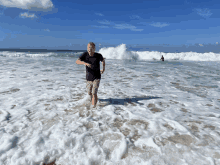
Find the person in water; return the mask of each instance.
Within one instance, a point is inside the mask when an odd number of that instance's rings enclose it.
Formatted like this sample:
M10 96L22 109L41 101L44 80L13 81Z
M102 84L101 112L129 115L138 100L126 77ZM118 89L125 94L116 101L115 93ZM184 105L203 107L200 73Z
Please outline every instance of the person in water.
M164 61L164 59L163 54L160 60Z
M86 67L86 78L87 82L86 85L87 91L90 96L92 102L93 108L96 107L97 99L98 99L97 96L98 89L100 82L101 78L101 74L103 74L105 70L105 60L101 54L95 52L95 45L93 42L89 42L87 46L87 52L85 52L77 59L76 64L83 65L87 66ZM103 70L100 71L100 61L101 61L103 66Z

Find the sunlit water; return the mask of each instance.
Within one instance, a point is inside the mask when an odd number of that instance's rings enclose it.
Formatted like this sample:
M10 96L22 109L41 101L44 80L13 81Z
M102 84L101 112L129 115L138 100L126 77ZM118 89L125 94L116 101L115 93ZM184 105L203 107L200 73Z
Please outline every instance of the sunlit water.
M152 60L106 59L106 70L102 76L98 92L98 102L96 108L92 108L89 103L89 98L86 92L85 66L76 64L77 57L59 56L54 56L50 54L23 56L10 54L0 56L0 160L0 164L7 165L38 165L55 161L57 165L71 165L75 164L90 165L117 165L141 165L220 165L220 62L207 61L165 60L166 61Z

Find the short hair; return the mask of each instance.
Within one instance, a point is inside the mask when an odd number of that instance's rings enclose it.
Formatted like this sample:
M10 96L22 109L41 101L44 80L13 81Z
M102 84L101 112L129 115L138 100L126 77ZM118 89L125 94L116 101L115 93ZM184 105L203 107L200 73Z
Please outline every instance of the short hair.
M94 49L95 47L95 43L91 42L90 42L87 44L93 45Z

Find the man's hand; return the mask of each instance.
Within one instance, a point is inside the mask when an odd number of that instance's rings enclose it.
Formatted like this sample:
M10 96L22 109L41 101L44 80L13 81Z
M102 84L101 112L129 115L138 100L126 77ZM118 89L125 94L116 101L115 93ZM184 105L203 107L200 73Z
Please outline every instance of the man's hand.
M83 65L90 67L91 69L91 64L86 63Z
M101 72L100 70L101 74L103 74L105 70L101 70Z

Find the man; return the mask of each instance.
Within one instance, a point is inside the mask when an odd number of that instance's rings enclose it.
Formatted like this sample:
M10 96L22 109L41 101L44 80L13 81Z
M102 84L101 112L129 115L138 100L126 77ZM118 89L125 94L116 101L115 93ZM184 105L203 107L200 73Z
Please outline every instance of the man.
M87 46L87 52L84 52L79 58L76 62L76 64L86 65L86 78L87 82L86 85L87 91L90 96L92 102L93 108L96 107L97 99L98 99L97 96L98 89L101 78L101 74L103 74L105 70L105 62L103 56L99 53L95 53L95 45L93 42L89 42ZM103 71L102 69L100 74L100 61L101 61L103 66Z
M164 61L164 58L162 54L161 60Z

